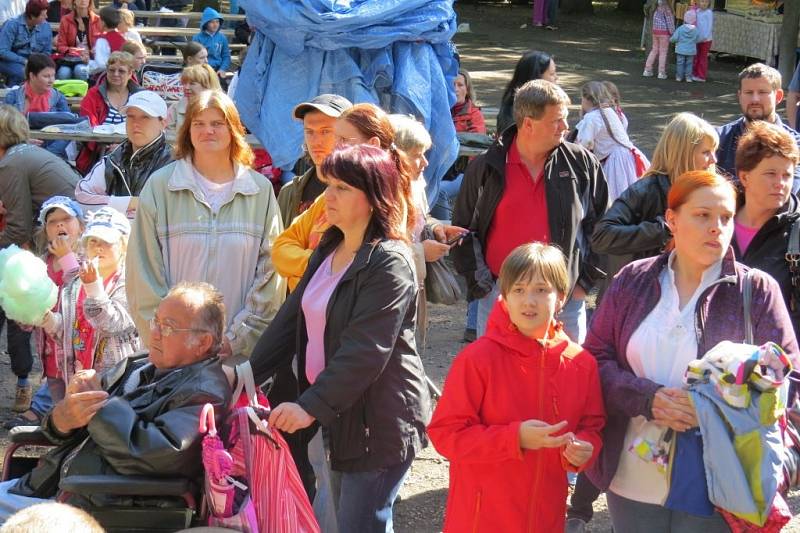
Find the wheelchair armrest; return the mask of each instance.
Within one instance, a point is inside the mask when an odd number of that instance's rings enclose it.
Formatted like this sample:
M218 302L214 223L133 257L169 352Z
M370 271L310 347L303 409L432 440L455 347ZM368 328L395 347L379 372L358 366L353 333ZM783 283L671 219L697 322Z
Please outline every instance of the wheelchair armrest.
M32 425L30 426L19 426L12 428L9 432L9 438L12 443L18 445L29 445L52 446L52 442L48 439L42 431L39 425Z
M105 475L73 475L61 479L59 486L62 491L80 495L101 494L124 496L169 496L182 497L191 492L191 485L188 479L169 479L140 476Z

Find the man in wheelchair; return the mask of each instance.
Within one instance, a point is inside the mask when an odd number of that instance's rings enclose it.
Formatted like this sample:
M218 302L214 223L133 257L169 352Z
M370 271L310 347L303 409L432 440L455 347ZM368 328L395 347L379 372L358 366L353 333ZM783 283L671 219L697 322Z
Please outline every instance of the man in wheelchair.
M70 380L65 397L42 419L41 430L55 447L41 459L33 470L19 478L0 483L0 524L16 511L48 499L58 498L79 507L96 508L121 505L142 505L130 497L112 496L104 492L80 495L62 492L58 484L67 477L101 475L144 476L164 479L188 478L199 483L202 479L201 440L198 425L202 405L212 403L216 413L224 413L231 399L232 391L217 355L226 323L223 296L215 289L206 283L181 283L173 288L161 302L151 323L151 337L149 354L129 358L101 376L91 370L78 373ZM164 497L150 496L144 505L160 507L175 505Z

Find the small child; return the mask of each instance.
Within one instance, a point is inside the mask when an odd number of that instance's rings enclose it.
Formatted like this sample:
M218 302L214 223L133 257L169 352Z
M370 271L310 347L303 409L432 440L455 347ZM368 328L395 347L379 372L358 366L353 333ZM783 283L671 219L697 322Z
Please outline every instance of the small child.
M115 209L106 206L97 210L89 221L82 237L82 242L87 260L81 265L78 277L65 284L60 294L60 311L46 313L43 322L45 331L60 342L63 349L59 370L66 383L75 372L87 369L106 370L121 360L133 354L141 348L140 339L127 307L124 272L124 260L130 228L129 220Z
M653 77L653 66L658 56L658 79L667 79L666 68L666 62L669 45L669 39L674 31L674 15L667 0L657 0L657 5L653 14L652 25L652 47L646 61L645 68L643 72L644 77Z
M142 44L142 39L140 34L135 28L135 18L133 12L127 9L119 9L120 17L120 23L117 30L125 37L126 41L134 41Z
M46 200L42 205L39 216L40 227L35 237L36 245L43 253L42 258L46 264L48 276L60 290L65 283L73 279L77 275L79 267L77 253L80 237L84 229L82 209L74 199L62 196L55 196ZM34 344L42 362L43 374L46 379L37 390L28 409L5 423L4 427L8 429L23 425L38 425L45 413L49 411L55 401L62 400L64 393L64 383L58 374L57 360L61 351L59 344L41 328L35 328L33 332Z
M592 151L602 163L603 170L607 179L609 202L613 202L629 186L646 171L649 161L634 145L628 136L625 125L614 108L614 100L603 82L593 81L582 86L582 105L583 117L576 127L577 133L576 142Z
M230 68L231 64L231 55L227 38L220 30L223 20L220 14L214 9L210 7L206 7L201 18L201 31L194 36L192 40L201 44L207 49L208 55L208 63L222 78L226 75Z
M618 87L612 82L607 80L602 82L603 86L605 87L612 99L614 111L615 111L626 131L627 131L629 123L627 118L621 106L621 96Z
M695 24L697 16L695 10L688 10L684 16L684 22L675 32L670 39L670 42L676 43L675 49L677 58L676 75L676 81L680 81L693 82L692 76L694 59L697 52L697 47L698 33Z
M99 15L104 32L96 41L93 48L94 58L89 61L89 71L93 74L105 71L109 57L112 53L120 50L127 40L124 35L118 31L121 20L120 11L112 6L106 6L99 10Z
M693 67L692 74L693 81L698 82L705 82L707 77L708 67L708 55L712 44L713 26L713 13L710 7L710 0L698 0L696 15L696 22L698 35L696 49L696 55Z
M444 532L478 531L483 532L564 531L568 479L564 473L584 470L599 453L605 416L596 361L593 356L569 340L555 317L571 291L564 255L555 247L541 243L520 245L503 261L498 282L501 294L490 315L486 334L465 348L454 360L428 430L430 438L438 452L450 460L450 486L444 524Z

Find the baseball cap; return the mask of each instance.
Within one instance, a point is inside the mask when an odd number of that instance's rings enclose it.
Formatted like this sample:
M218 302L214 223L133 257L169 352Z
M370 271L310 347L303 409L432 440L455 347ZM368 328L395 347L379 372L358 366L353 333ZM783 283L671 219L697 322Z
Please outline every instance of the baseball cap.
M80 206L74 199L64 196L53 196L45 201L40 210L38 221L44 226L48 213L55 209L62 209L70 215L81 219L83 216L82 210Z
M344 111L354 106L348 99L338 95L332 94L321 94L310 101L301 103L296 106L293 111L293 116L295 119L302 120L306 113L316 110L321 112L331 117L336 118L340 116Z
M151 117L158 118L166 118L168 110L167 105L163 98L153 91L144 90L131 94L123 110L123 113L127 108L134 107L140 109Z
M105 206L97 210L88 221L87 225L82 237L84 241L92 236L111 244L118 242L123 235L129 235L131 228L127 217L112 207Z

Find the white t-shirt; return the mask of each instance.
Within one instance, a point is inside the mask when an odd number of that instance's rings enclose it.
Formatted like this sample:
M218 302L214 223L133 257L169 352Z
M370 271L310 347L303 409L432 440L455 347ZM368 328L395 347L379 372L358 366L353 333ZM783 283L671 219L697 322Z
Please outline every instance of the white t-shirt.
M226 203L230 199L235 178L225 183L218 183L208 180L193 167L196 181L202 192L206 202L208 203L214 213L218 212L220 207Z
M626 351L627 360L636 376L643 377L670 388L682 388L684 374L689 362L699 357L695 326L696 303L701 294L720 277L722 260L711 266L704 272L699 286L683 309L679 309L679 298L676 286L673 265L675 256L673 252L670 256L667 267L660 273L661 297L655 308L644 319L629 340ZM628 450L634 439L656 425L640 415L630 420L625 437L622 455L615 475L608 489L621 497L640 502L661 505L666 501L669 488L667 475L659 471L655 464L643 460Z
M0 26L2 26L6 21L19 16L25 11L27 0L7 0L0 2Z

